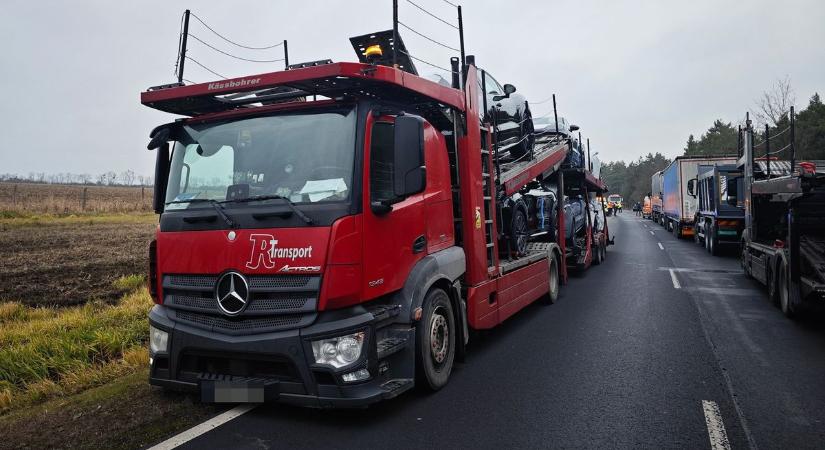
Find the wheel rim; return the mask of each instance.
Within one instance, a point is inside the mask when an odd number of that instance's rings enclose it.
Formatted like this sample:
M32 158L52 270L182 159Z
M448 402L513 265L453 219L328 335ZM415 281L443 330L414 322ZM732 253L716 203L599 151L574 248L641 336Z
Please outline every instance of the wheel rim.
M433 314L430 323L430 343L431 357L434 363L438 366L442 365L447 358L449 351L449 340L450 336L449 325L444 308L439 307Z

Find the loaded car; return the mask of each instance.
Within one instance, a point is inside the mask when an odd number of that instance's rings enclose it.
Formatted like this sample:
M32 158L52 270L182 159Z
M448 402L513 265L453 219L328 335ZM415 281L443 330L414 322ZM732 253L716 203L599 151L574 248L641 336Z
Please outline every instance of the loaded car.
M487 71L480 70L481 75L478 79L479 87L479 104L486 104L486 112L480 114L481 123L487 121L495 125L499 147L499 156L511 159L518 159L531 152L534 144L534 125L527 101L524 96L515 93L517 89L511 84L500 85ZM486 99L480 94L486 91Z
M536 135L558 135L564 138L572 138L572 132L579 128L575 125L570 125L564 117L558 116L558 129L556 129L556 121L555 117L545 116L541 117L533 118L533 123Z

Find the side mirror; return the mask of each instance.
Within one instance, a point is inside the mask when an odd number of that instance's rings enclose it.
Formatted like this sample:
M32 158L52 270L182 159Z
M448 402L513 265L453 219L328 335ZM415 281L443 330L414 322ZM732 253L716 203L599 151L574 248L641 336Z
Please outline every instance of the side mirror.
M696 197L695 189L696 185L696 179L689 179L687 183L687 193L693 197Z
M570 125L569 130L570 132L574 132L580 129L580 127L576 125Z
M398 199L424 191L426 183L426 172L424 156L424 123L421 117L410 115L404 115L396 117L394 133L393 178L393 193Z
M153 209L156 214L160 214L164 211L167 183L169 174L170 162L170 144L167 141L158 147L156 161L154 183L154 188Z

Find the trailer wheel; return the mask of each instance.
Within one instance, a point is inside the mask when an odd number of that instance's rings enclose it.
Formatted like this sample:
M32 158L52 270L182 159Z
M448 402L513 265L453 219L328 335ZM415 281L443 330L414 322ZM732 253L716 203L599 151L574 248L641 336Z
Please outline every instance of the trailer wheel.
M782 263L779 272L777 276L780 305L781 310L786 317L793 318L797 316L797 306L799 303L799 293L798 288L792 287L787 275L787 269L786 264Z
M699 228L698 223L697 221L697 225L694 229L694 243L700 246L701 242L699 234Z
M593 265L600 265L603 260L603 251L602 249L603 247L600 241L594 247L593 252L594 250Z
M418 385L427 387L435 392L447 384L454 363L456 330L454 317L450 300L447 294L441 289L436 288L430 291L424 301L422 318L416 326L417 352L416 350Z
M740 263L746 278L752 278L749 262L748 264L748 256L747 245L743 240L740 245Z
M559 268L558 262L554 254L550 253L548 256L548 291L546 304L553 304L557 301L559 294L559 287L560 283Z

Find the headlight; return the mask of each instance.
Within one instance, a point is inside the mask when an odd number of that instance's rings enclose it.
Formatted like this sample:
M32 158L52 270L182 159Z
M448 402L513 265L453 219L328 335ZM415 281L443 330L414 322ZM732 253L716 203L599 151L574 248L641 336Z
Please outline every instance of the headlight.
M326 364L338 368L344 367L357 361L361 354L365 336L365 332L360 332L334 338L317 340L312 342L313 355L317 364Z
M150 325L150 351L153 355L159 352L166 352L168 343L168 333L164 331L154 327Z

